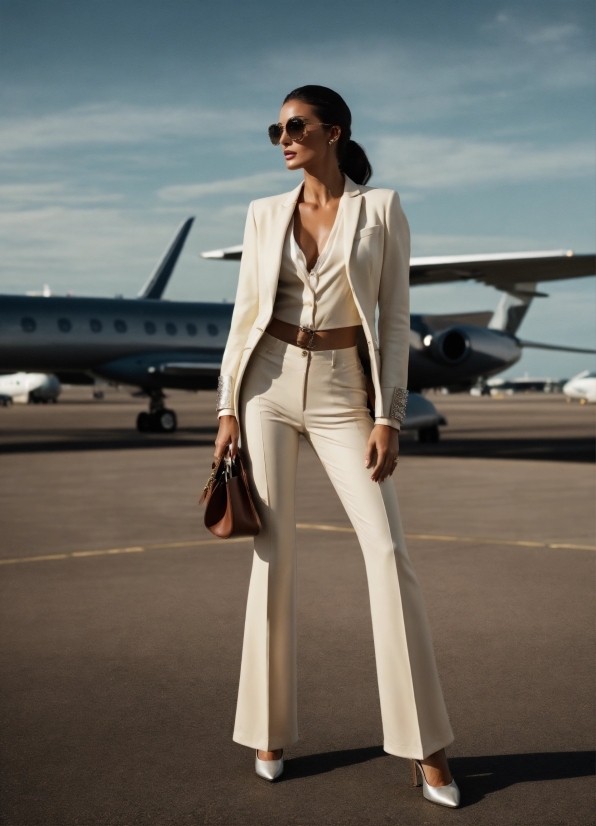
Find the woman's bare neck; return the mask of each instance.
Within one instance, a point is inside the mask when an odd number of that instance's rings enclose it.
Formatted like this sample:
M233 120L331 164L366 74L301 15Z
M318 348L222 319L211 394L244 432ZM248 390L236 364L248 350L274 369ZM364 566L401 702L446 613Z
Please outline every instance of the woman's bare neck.
M345 186L345 179L343 174L336 165L330 169L322 170L314 174L304 169L304 185L301 195L301 200L306 203L312 203L320 206L324 206L330 202L338 199L342 196Z

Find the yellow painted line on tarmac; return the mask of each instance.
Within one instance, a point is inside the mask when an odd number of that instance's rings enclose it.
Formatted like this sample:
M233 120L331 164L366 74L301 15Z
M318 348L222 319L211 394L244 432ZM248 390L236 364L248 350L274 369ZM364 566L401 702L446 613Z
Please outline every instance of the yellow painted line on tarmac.
M512 540L450 535L416 534L405 534L406 539L435 541L440 542L453 542L507 546L547 548L554 549L587 550L596 552L596 546L565 543L555 543L525 540ZM320 530L355 533L353 528L337 526L300 523L296 527L306 530Z
M252 537L237 537L226 539L193 540L98 550L76 551L75 552L32 556L16 558L0 559L0 566L24 563L63 560L79 558L141 553L146 551L215 546L251 542ZM596 551L596 546L564 543L498 539L465 536L422 534L405 534L406 539L427 541L504 546ZM297 523L296 528L308 531L324 531L342 533L356 533L352 527L305 523Z
M296 527L299 529L312 530L339 532L355 533L354 529L350 527L327 525L319 524L301 523L297 523Z
M62 560L76 558L115 555L134 553L140 553L151 550L161 550L237 543L250 541L251 537L238 537L229 539L195 540L180 542L166 543L101 550L80 551L69 553L24 557L18 558L0 559L0 565L6 565L31 562Z
M96 556L120 554L126 553L143 552L146 548L139 546L118 549L96 550L73 552L70 556L74 558Z

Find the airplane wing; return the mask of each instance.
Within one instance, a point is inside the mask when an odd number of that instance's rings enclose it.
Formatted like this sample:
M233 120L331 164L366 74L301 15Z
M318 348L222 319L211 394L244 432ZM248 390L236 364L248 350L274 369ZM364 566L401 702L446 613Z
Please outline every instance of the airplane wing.
M505 291L515 291L515 285L521 283L549 281L596 275L596 254L577 254L569 250L546 251L468 255L413 257L410 262L410 282L412 286L470 280L478 281ZM240 260L242 252L242 245L202 253L203 258L221 260Z
M539 349L568 352L591 354L596 354L596 349L577 348L575 347L528 341L528 340L517 339L517 343L521 346Z
M520 283L539 282L589 276L596 274L596 254L577 254L569 250L450 256L415 257L411 259L410 281L412 285L430 284L466 280L475 280L505 291Z

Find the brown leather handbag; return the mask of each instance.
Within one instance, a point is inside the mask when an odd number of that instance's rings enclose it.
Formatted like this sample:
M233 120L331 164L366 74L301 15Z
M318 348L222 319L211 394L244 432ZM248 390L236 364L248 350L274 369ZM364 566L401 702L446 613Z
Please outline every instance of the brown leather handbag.
M199 504L205 503L204 523L208 530L220 538L255 536L260 532L261 523L251 495L242 451L238 449L237 455L231 459L228 451L212 465L212 472L203 490Z

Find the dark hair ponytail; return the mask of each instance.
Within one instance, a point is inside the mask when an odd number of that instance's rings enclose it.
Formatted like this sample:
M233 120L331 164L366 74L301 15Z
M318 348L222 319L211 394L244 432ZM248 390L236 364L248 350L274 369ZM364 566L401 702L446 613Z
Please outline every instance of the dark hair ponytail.
M351 139L351 111L342 97L334 91L324 86L312 85L306 85L295 89L285 97L284 104L291 100L298 100L311 106L322 123L336 125L341 128L341 134L337 144L337 151L339 167L348 177L358 184L366 184L372 175L372 167L362 146Z
M344 149L339 164L341 170L357 184L366 184L372 175L372 168L365 152L362 146L353 140L349 139Z

